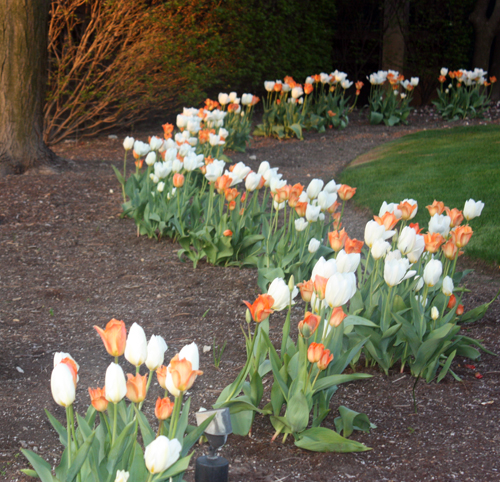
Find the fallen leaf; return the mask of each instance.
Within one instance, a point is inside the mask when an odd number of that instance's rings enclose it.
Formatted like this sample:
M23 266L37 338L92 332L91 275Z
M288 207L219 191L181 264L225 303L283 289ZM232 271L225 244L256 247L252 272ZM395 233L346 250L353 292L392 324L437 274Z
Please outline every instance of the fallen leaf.
M479 379L482 379L483 378L483 374L482 376L478 371L476 374L475 372L475 377Z
M475 370L476 367L474 365L466 364L464 366L469 369L474 370Z

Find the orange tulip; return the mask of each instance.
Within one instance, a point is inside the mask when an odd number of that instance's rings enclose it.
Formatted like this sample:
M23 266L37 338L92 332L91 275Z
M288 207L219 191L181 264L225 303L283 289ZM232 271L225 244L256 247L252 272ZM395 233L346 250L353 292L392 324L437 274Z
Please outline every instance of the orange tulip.
M306 202L297 202L295 208L296 211L299 217L304 217L305 215L308 203Z
M361 253L361 250L363 246L364 242L360 240L354 239L350 239L347 235L345 242L345 250L347 254L357 253Z
M130 374L127 374L127 379L128 379L126 383L127 391L126 395L128 399L135 403L141 402L145 399L146 395L146 391L148 374L141 376L139 373L134 376Z
M274 91L276 92L280 92L282 89L282 84L277 82L276 82L274 86Z
M464 306L463 304L459 304L456 310L456 314L459 316L463 314L464 312Z
M179 359L179 354L176 354L174 358L170 361L170 366L168 369L172 376L172 380L173 384L177 390L184 392L190 388L191 388L194 382L198 375L202 375L204 373L201 371L192 369L192 365L190 361L186 359Z
M336 252L340 251L344 246L345 242L348 237L347 233L346 233L344 228L340 231L336 230L328 233L328 237L331 248Z
M420 234L423 229L419 227L419 223L411 223L410 222L409 227L415 230L416 234Z
M94 389L88 388L92 406L99 412L103 412L107 409L108 403L107 399L105 397L105 387L101 388L103 389L98 388Z
M314 291L314 284L312 280L310 280L306 282L306 281L297 284L301 294L301 296L304 302L310 302Z
M384 225L385 229L388 230L392 230L396 225L399 220L395 215L395 214L388 211L384 213L382 217L374 216L374 220L380 225Z
M447 207L445 207L446 212L448 216L449 216L451 220L450 227L452 228L456 226L458 226L463 222L464 218L462 211L461 211L456 208L451 209L451 210Z
M435 214L441 214L444 212L445 208L444 202L438 202L437 200L433 200L435 201L431 205L425 206L428 210L431 217Z
M286 185L282 187L277 189L275 194L274 195L274 199L277 203L281 203L288 200L290 196L291 189L291 185Z
M318 369L322 371L323 370L325 370L333 359L333 354L330 354L330 350L324 350L319 361L317 363Z
M411 204L407 201L403 201L405 202L401 202L398 206L398 209L401 210L402 214L402 219L406 220L410 220L413 216L412 217L413 212L417 209L417 204Z
M442 247L442 250L445 257L450 260L454 260L456 256L457 252L457 247L453 242L451 239L445 243Z
M338 201L335 201L328 209L327 207L327 212L331 214L334 214L337 209L339 208L340 204ZM340 213L339 214L340 216Z
M355 83L355 87L357 91L360 91L364 84L362 81L358 81Z
M168 398L163 398L158 397L155 408L155 415L157 419L162 420L167 420L171 415L173 411L174 403Z
M232 180L228 175L221 175L215 182L215 187L219 193L219 194L223 192L231 186Z
M467 245L473 233L472 228L468 225L463 226L458 226L451 232L454 243L459 249Z
M185 180L184 175L179 173L175 173L173 177L173 184L175 188L179 188L183 186Z
M162 388L166 390L167 367L163 365L161 367L156 370L157 379L159 384Z
M446 81L446 77L441 75L438 77L438 81L441 83L444 83Z
M456 296L452 294L450 297L449 301L447 305L447 306L449 309L453 309L456 304Z
M306 339L313 335L317 329L319 325L320 321L320 317L311 313L312 312L306 312L304 319L299 322L298 327L299 333Z
M311 363L316 363L321 359L321 355L322 355L325 348L323 344L321 344L313 342L309 347L307 352L308 360Z
M230 202L235 200L238 196L240 194L236 188L226 188L224 192L226 200L226 201Z
M252 305L249 302L245 301L244 302L250 311L252 318L255 322L259 323L263 321L268 318L271 313L273 313L272 307L274 304L274 298L267 294L261 294L255 301Z
M171 138L172 137L172 133L174 129L174 125L169 123L165 123L167 124L162 125L162 127L164 131L164 138L167 139Z
M334 230L338 230L341 228L342 224L340 221L341 213L335 213L332 215L333 221L333 222L332 226Z
M319 275L315 275L314 286L314 290L316 294L319 299L323 300L325 297L326 286L328 282L328 278L323 277Z
M107 324L105 330L104 330L97 326L94 327L101 337L108 354L115 357L123 355L125 348L127 334L124 322L120 320L112 319Z
M350 200L354 195L356 191L356 189L344 184L343 183L339 189L338 189L337 193L340 198L344 201Z
M65 357L58 363L62 363L66 365L69 369L72 375L74 384L76 388L78 377L78 366L75 361L71 358Z
M436 253L439 249L440 247L445 241L444 237L441 234L437 233L428 233L424 235L425 250L431 253Z
M233 234L234 233L230 230L228 229L224 231L223 234L223 235L227 237L231 237Z
M135 164L138 169L142 169L144 160L143 159L135 161Z
M313 85L308 83L304 84L304 91L306 95L310 94L314 89Z
M333 309L332 314L329 321L330 326L334 327L338 327L342 322L348 315L343 311L342 307L337 307Z

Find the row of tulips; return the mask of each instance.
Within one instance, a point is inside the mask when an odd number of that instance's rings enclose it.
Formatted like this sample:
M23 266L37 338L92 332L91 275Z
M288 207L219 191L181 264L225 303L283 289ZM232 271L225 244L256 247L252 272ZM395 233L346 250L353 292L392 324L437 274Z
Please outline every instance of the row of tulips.
M210 264L259 267L259 284L263 289L274 277L293 274L297 277L307 276L318 256L331 254L331 249L323 243L329 226L339 228L345 204L355 193L355 188L330 182L326 184L321 179L313 179L307 187L300 184L290 185L283 179L277 168L272 168L268 162L262 162L256 172L241 162L227 168L224 160L197 154L184 136L184 132L167 139L151 138L149 144L127 138L124 143L126 154L132 149L134 157L145 156L146 166L144 170L141 159L136 161L137 169L123 185L124 195L130 198L123 206L124 214L135 219L138 234L146 234L150 237L168 237L178 240L182 248L178 255L188 257L195 265L205 257ZM348 241L347 246L356 249L356 243Z
M124 322L112 318L105 328L95 327L101 338L107 351L114 359L106 371L104 388L88 388L91 403L84 417L75 412L73 406L75 401L80 367L70 354L61 352L55 354L51 382L52 395L56 403L66 409L66 428L47 410L48 418L59 436L64 448L60 463L53 472L50 464L32 451L22 450L34 469L24 470L27 475L37 476L44 482L73 481L84 482L127 482L130 476L130 481L181 481L191 457L188 453L201 435L211 419L196 427L188 425L190 398L183 404L183 396L201 373L199 369L199 355L197 346L193 343L186 346L172 358L168 366L163 365L167 345L162 337L153 335L148 343L144 331L138 324L134 323L127 334ZM141 410L148 393L155 371L159 385L165 390L163 398L158 396L155 407L155 415L158 420L158 430L153 429ZM135 374L125 374L118 362L121 355L135 368ZM140 370L143 363L149 372L141 376ZM141 438L145 449L139 444ZM169 398L169 394L174 397L174 402ZM125 398L130 401L128 407Z
M348 437L355 427L369 432L371 425L366 416L343 407L339 408L341 416L335 420L337 432L318 426L330 410L331 398L339 383L367 377L363 374L341 375L348 364L355 368L362 352L367 366L378 364L386 373L397 364L402 373L407 365L415 379L413 395L416 410L415 387L419 379L440 382L449 372L455 379L460 380L451 368L455 355L475 359L481 355L479 349L486 351L478 341L460 334L460 323L472 322L481 318L494 300L466 313L460 299L464 289L458 286L465 273L456 272L457 260L473 234L469 222L482 213L483 202L466 201L463 211L449 208L437 201L427 207L431 217L427 234L421 234L422 228L411 222L418 210L417 201L406 199L398 204L384 202L378 215L365 225L365 247L349 253L344 247L348 237L344 229L329 233L329 241L334 254L330 259L320 258L314 266L310 279L295 286L293 275L287 284L282 278L276 278L265 292L251 304L247 302L248 335L246 334L247 361L236 380L221 393L215 407L230 407L234 425L242 435L250 431L255 413L268 414L277 434L292 434L297 446L311 450L330 451L338 450L341 443L349 451L367 450L358 443L339 439L341 430ZM278 352L269 339L269 318L272 313L287 308L288 312L283 328L281 348ZM291 329L291 308L299 290L305 305L304 315L297 327L297 343ZM262 408L262 377L271 371L273 375L271 401ZM251 319L257 324L253 334L250 329ZM309 413L314 415L309 429Z
M477 68L472 71L461 69L454 71L450 71L446 68L442 68L438 79L440 84L438 91L438 98L433 102L441 116L447 119L471 118L482 117L489 106L492 90L487 88L497 81L496 77L491 76L488 83L486 76L487 72L482 69Z

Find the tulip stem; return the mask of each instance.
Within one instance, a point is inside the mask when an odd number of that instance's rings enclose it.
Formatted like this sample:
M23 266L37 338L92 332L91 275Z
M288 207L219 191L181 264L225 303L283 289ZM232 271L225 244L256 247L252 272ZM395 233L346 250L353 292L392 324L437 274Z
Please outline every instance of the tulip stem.
M170 424L169 437L168 437L171 441L174 437L175 438L180 411L182 405L182 401L183 393L181 390L179 394L175 399L174 406L171 420Z
M151 482L153 478L153 475L155 474L150 473L149 477L147 481L147 482Z
M103 419L107 428L109 434L111 431L108 420L105 413L103 412L101 412L102 419Z
M72 432L73 438L75 445L76 450L78 450L78 442L76 436L74 424L74 414L73 405L70 405L69 407L70 419L70 424Z
M72 464L72 456L71 458L72 450L71 432L70 423L70 409L71 405L67 407L66 406L67 427L67 439L68 459L68 470L69 470Z
M128 152L129 151L125 150L124 161L123 178L122 189L123 201L126 202L125 186L126 176L127 155Z
M160 420L159 426L157 434L157 437L161 435L162 430L163 426L163 420Z
M149 377L147 382L145 398L146 398L147 395L150 387L153 376L153 370L150 370ZM138 410L140 411L144 402L144 400L140 402L138 406Z
M114 407L114 417L113 422L112 441L112 446L114 445L117 427L117 404L115 403L113 403Z

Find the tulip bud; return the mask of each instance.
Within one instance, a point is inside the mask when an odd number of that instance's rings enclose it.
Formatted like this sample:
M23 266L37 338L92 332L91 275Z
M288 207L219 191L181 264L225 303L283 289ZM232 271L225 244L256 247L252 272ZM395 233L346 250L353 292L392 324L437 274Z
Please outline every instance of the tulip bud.
M252 322L252 317L251 313L249 309L247 309L246 312L245 316L247 324L250 324L251 320Z
M307 303L311 301L311 298L314 291L314 285L312 280L308 280L310 281L305 281L301 283L298 283L297 286L299 288L303 301Z
M332 313L329 321L329 323L331 327L339 327L342 322L348 315L343 311L342 307L337 307L332 310Z
M197 345L193 342L192 344L186 345L180 350L179 355L179 359L185 359L191 362L193 370L199 370L199 351Z
M94 328L99 334L109 355L116 357L124 354L127 334L124 322L120 320L112 319L107 324L104 331L100 327L94 326Z
M292 274L289 279L288 285L289 291L293 293L296 290L294 281L294 277Z
M319 344L314 342L309 346L307 354L309 363L317 363L321 358L321 356L325 348L323 344Z
M155 416L160 420L164 420L168 419L171 415L173 410L174 404L169 398L163 398L158 397L155 408Z
M133 149L134 143L134 138L132 137L128 137L128 136L124 139L123 144L123 146L126 151Z
M129 478L130 474L130 473L124 470L118 470L116 474L115 482L127 482Z
M168 347L165 341L161 336L157 336L153 335L150 340L147 346L147 356L145 364L151 372L152 371L156 370L163 364L165 351L167 351Z
M76 388L72 372L66 363L59 363L53 369L51 377L51 390L53 398L58 405L65 407L72 405L75 399L76 392Z
M176 172L173 177L173 184L175 188L179 188L183 186L184 182L184 175L180 174L181 173Z
M307 339L314 334L318 327L320 322L320 317L311 313L312 312L306 312L305 317L299 324L298 327L299 333L306 339Z
M315 253L319 248L321 244L320 241L314 238L312 238L309 243L308 248L309 253Z
M333 360L334 356L333 354L330 354L330 350L324 350L319 361L317 363L318 369L322 371L326 369L332 360Z
M147 374L142 377L139 373L134 376L130 374L126 374L128 379L126 383L127 392L126 395L128 399L134 403L139 403L143 401L146 397L147 380L148 376Z
M92 405L96 411L103 412L107 409L108 403L105 397L105 387L101 389L99 388L93 389L88 387L88 389L91 400Z
M457 317L458 316L459 316L463 314L464 312L464 306L463 304L459 304L456 310Z
M136 323L134 323L130 329L127 339L125 351L125 358L133 365L137 367L141 365L146 361L147 355L147 340L143 328Z
M105 379L105 395L106 399L110 402L117 403L121 401L125 396L127 392L126 382L124 373L122 369L119 365L115 363L111 363L107 369Z
M450 276L446 276L443 281L442 287L442 291L445 296L450 296L453 294L454 286L453 281Z
M145 161L148 166L151 166L155 164L156 160L156 153L152 151L147 154Z
M433 306L431 309L431 316L432 320L436 321L439 317L439 311L437 307Z
M424 270L423 276L425 284L430 287L435 286L438 282L441 276L442 272L442 264L440 260L431 259L427 264Z
M144 456L145 460L145 465L151 474L155 474L163 472L176 462L179 458L182 447L181 443L176 439L169 440L166 436L160 435L146 447Z

